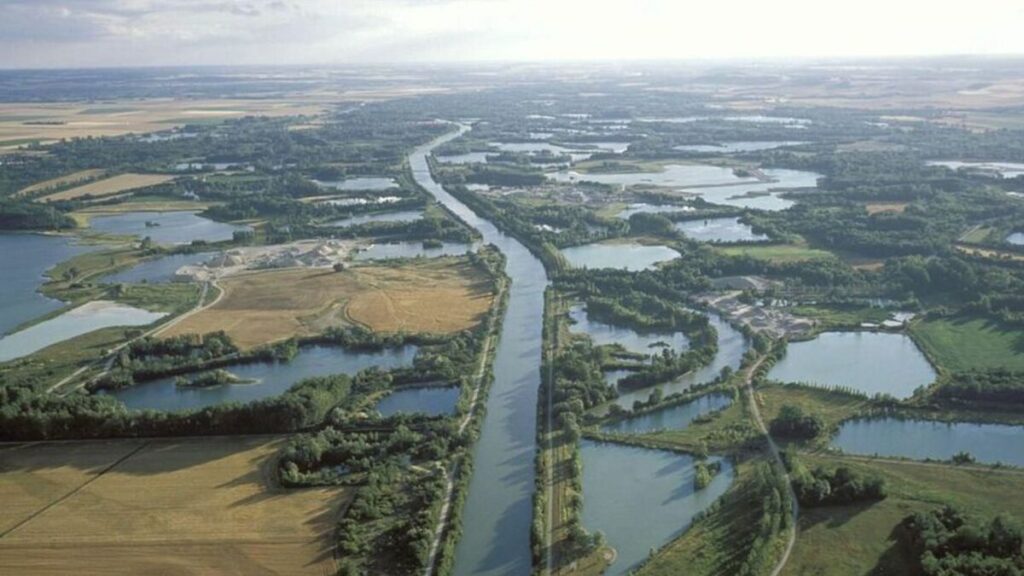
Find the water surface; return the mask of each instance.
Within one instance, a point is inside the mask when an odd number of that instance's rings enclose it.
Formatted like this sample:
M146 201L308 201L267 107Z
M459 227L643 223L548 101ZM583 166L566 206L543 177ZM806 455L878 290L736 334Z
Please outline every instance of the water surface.
M357 215L329 222L325 225L335 227L344 227L376 222L411 222L423 218L423 210L399 210L401 211L379 212Z
M716 153L727 154L747 152L769 150L778 148L805 144L807 142L797 141L737 141L733 142L724 142L717 144L685 145L681 145L673 147L674 150L704 153Z
M154 242L160 244L183 244L198 240L213 242L231 240L235 231L251 229L247 226L240 226L216 222L189 211L175 211L173 212L129 212L117 214L93 216L90 220L90 227L99 232L117 235L129 235L139 237L149 237Z
M385 190L399 187L397 182L394 179L385 177L355 177L337 181L328 181L312 180L318 185L325 188L332 188L337 190L352 191Z
M224 368L244 380L254 380L254 383L244 383L205 388L178 387L175 383L176 377L166 377L137 384L131 387L108 393L132 409L149 409L171 411L202 408L230 402L246 402L279 395L301 380L312 377L336 374L354 374L363 369L375 366L386 369L411 365L417 350L416 346L408 345L379 351L358 351L329 346L304 346L290 362L263 362L231 365Z
M689 220L676 223L675 228L691 239L703 242L723 243L763 241L769 239L766 235L754 233L749 225L743 224L737 216L736 218L718 218L699 220Z
M408 158L415 181L470 226L478 230L486 243L494 244L506 257L506 274L512 279L506 312L497 344L494 371L495 377L486 401L486 413L480 435L473 448L473 472L463 512L463 534L456 546L454 572L457 576L529 574L532 566L530 539L535 471L534 467L537 399L540 377L544 292L548 282L542 263L515 239L502 233L490 222L480 217L444 190L431 176L426 158L434 148L461 135L469 128L463 125L458 130L416 149Z
M999 462L1016 466L1024 466L1024 426L967 423L963 422L950 423L922 420L906 420L894 418L860 419L843 422L832 444L847 453L918 459L950 460L958 452L969 452L979 463L992 464Z
M426 248L421 241L402 241L390 243L376 243L355 253L353 259L358 261L382 259L424 257L429 258L445 256L459 256L473 251L473 244L443 242L441 247L434 247Z
M911 338L903 334L866 332L826 332L809 341L789 343L786 356L770 370L768 377L773 380L852 388L869 395L886 394L902 399L912 396L915 389L932 383L937 374Z
M630 271L640 271L654 268L658 263L667 261L680 257L679 253L673 249L662 245L644 245L637 243L593 243L561 249L562 253L573 267L594 269L607 268L612 268Z
M685 212L691 212L695 210L692 206L678 205L654 204L642 203L635 203L628 206L616 215L618 218L627 219L634 214L639 213L662 213Z
M76 244L71 237L35 234L0 233L0 302L0 335L8 333L26 322L53 312L61 308L64 304L58 300L47 297L38 292L39 287L46 281L45 272L57 264L78 255L99 248Z
M387 417L400 413L419 413L431 416L449 415L454 414L461 390L457 387L417 387L415 388L405 388L394 391L384 398L377 404L376 408L383 416Z
M1006 237L1006 242L1015 245L1024 245L1024 232L1015 232Z
M926 164L933 166L944 166L954 170L962 168L981 170L997 174L1005 178L1013 178L1024 175L1024 163L1006 162L955 161L930 161Z
M614 575L624 574L647 558L651 549L662 547L689 528L697 514L706 509L724 494L734 479L734 469L727 460L711 457L710 462L720 462L722 470L705 489L694 491L695 462L692 457L671 452L583 440L582 446L584 506L582 512L582 525L590 531L601 530L617 553L617 559L605 574Z
M714 393L707 394L687 403L674 405L634 417L610 423L602 427L603 431L618 433L646 433L661 430L680 430L685 428L698 417L728 407L733 401L732 396L727 394Z
M142 262L128 269L99 278L99 282L112 284L121 283L161 283L168 282L174 279L176 271L183 266L201 264L209 261L216 256L219 252L203 252L191 254L177 254L162 256Z
M687 350L689 346L689 340L683 332L639 332L631 328L617 326L589 318L585 305L577 304L570 308L569 315L573 323L570 330L574 333L588 335L595 345L602 345L619 344L628 351L644 354L658 354L666 346L678 352Z
M117 303L104 301L93 301L31 326L0 338L0 362L5 362L31 354L54 344L91 332L105 328L119 326L143 326L148 325L164 317L167 313L157 313Z

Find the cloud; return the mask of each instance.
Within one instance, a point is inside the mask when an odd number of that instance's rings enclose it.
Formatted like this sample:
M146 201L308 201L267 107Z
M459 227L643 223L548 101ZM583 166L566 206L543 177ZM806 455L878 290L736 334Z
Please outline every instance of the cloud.
M448 60L534 60L762 57L956 53L1024 53L1024 36L1018 33L1024 18L1024 5L1017 0L974 0L971 11L939 11L929 0L830 2L815 0L738 0L726 3L693 3L676 0L632 0L629 4L588 0L0 0L0 67L195 64L313 63Z

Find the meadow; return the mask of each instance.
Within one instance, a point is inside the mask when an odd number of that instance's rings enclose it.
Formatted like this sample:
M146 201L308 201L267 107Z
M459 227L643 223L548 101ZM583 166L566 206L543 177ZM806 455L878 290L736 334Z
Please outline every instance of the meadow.
M1024 334L997 321L978 317L957 316L949 318L926 320L913 324L912 331L915 339L928 355L943 368L955 371L979 369L1004 368L1015 370L1024 370Z

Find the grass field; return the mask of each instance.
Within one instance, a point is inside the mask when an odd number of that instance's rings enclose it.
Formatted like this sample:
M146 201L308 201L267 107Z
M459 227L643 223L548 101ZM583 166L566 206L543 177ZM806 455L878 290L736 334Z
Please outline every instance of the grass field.
M215 437L198 439L125 440L58 443L0 447L3 463L0 478L0 573L32 576L68 573L69 564L76 575L152 574L173 575L212 574L330 574L335 569L331 535L336 517L350 495L342 488L283 490L272 485L272 458L284 439L261 437Z
M827 426L832 426L855 415L868 406L868 400L855 396L827 389L808 386L769 384L756 387L756 395L766 424L775 418L784 405L794 405L803 409L805 413L817 415L822 418Z
M101 176L105 171L102 169L90 169L76 172L59 177L36 183L17 192L16 195L24 195L59 187L71 185L85 180L89 180Z
M148 187L172 180L175 176L156 174L137 174L127 173L96 181L42 197L41 201L51 201L72 200L87 196L94 197L104 197L135 189Z
M798 244L788 244L784 245L758 245L736 246L716 246L714 250L729 256L747 256L758 259L776 262L792 262L831 258L835 256L830 252Z
M398 331L447 333L472 327L478 323L490 308L493 300L493 285L483 272L462 260L444 258L409 263L398 266L360 266L338 273L328 269L290 269L247 273L219 281L225 296L214 306L188 318L168 330L163 336L224 330L242 347L252 347L296 336L319 334L327 327L355 323L377 331L390 332Z
M893 539L893 530L902 519L913 512L929 510L951 502L977 515L987 517L1006 512L1019 519L1024 519L1024 500L1018 497L1024 482L1024 474L1014 471L897 461L870 461L846 457L803 455L802 459L810 466L821 465L829 469L841 464L864 472L885 477L889 497L878 503L802 510L796 546L783 574L794 576L843 576L855 574L901 575L914 573L905 552Z
M944 368L955 371L976 369L1005 368L1024 371L1024 331L1015 330L996 321L982 318L959 316L945 319L920 321L913 324L911 330L917 341L931 359Z

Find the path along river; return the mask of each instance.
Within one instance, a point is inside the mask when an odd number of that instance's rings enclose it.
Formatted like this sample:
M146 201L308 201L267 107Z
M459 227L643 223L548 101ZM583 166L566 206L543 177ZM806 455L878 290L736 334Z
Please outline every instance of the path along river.
M469 128L461 125L459 130L439 138L414 150L408 158L415 181L466 223L480 232L485 242L495 245L506 257L506 273L512 279L507 308L496 353L494 368L495 377L486 405L487 414L474 450L473 473L463 514L463 534L456 548L454 574L459 575L513 575L531 573L531 558L529 542L535 470L534 465L537 398L540 380L544 293L548 280L542 263L521 244L475 213L443 189L431 176L427 159L434 148L461 135Z

